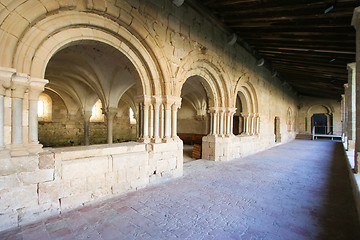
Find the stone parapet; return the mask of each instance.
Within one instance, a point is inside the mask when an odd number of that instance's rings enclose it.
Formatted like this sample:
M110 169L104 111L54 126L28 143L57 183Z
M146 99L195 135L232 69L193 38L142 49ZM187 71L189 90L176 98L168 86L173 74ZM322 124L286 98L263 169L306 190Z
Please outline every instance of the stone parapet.
M61 213L86 204L108 198L131 191L135 191L148 185L181 176L183 171L182 141L173 141L169 143L138 143L134 142L76 147L52 148L45 148L43 152L37 155L24 156L0 159L1 168L0 173L0 231L38 220L42 218Z

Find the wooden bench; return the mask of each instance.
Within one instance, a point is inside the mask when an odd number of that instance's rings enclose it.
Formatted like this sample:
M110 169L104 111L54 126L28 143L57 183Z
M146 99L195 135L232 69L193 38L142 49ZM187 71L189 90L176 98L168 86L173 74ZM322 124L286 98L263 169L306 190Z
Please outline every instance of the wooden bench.
M183 133L178 133L179 138L183 141L184 144L188 144L192 145L197 144L201 145L202 143L202 137L206 136L202 134Z

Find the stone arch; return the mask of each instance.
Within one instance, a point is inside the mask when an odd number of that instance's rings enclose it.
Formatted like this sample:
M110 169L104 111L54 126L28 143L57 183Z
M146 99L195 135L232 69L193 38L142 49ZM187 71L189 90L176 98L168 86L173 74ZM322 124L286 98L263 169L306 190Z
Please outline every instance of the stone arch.
M206 55L200 53L192 52L183 59L183 65L179 69L176 74L175 79L175 96L180 96L182 87L185 82L189 77L194 76L199 76L203 78L206 82L206 86L203 87L210 93L211 92L214 97L213 102L210 106L220 107L224 107L231 106L229 96L229 89L227 85L230 81L228 76L222 68L220 63L218 63L216 59L217 57L210 52L207 52Z
M12 66L20 72L27 73L33 77L43 78L47 64L50 59L55 53L63 48L68 46L77 41L88 40L98 41L109 45L115 48L125 55L133 64L139 73L143 90L142 95L159 95L163 94L165 88L163 71L167 72L169 67L160 65L150 47L146 42L152 42L151 44L156 46L155 42L151 41L149 36L146 40L140 39L138 34L132 34L136 31L127 26L120 25L120 22L115 22L108 18L89 12L85 13L81 12L60 12L57 14L51 15L38 21L23 33L16 46L12 62ZM137 26L143 26L140 24L133 24ZM170 75L166 72L165 75Z
M333 107L330 105L316 104L309 107L306 113L305 126L306 124L305 129L310 133L313 131L312 126L312 116L315 114L325 114L327 118L327 128L331 129L332 125L332 118L334 111Z
M234 94L235 97L232 97L233 104L235 107L238 93L240 92L246 96L245 98L247 103L249 106L249 110L252 110L247 113L259 113L259 106L256 92L254 86L248 81L243 82L242 79L245 77L243 76L239 78L236 84Z
M234 134L242 134L249 135L258 134L260 131L260 122L257 95L255 89L252 84L248 81L243 82L244 75L239 78L235 86L234 93L232 97L233 105L238 108L235 112L233 130L234 128ZM237 102L239 97L240 101L241 102ZM237 105L241 103L241 106Z
M307 111L307 116L308 116L312 113L316 112L319 113L332 114L334 111L332 107L327 105L322 105L316 104L318 105L314 105L310 106L308 110Z

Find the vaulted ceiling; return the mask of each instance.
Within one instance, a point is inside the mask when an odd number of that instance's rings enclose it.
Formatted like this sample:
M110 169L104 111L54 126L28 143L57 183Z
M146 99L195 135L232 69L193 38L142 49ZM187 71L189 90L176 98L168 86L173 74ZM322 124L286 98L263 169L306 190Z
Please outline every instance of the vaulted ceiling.
M215 22L229 34L234 33L239 37L237 41L258 59L265 58L265 65L280 78L288 82L300 95L339 99L343 91L343 84L347 82L347 64L355 61L355 29L350 25L354 8L360 5L360 0L332 0L328 1L310 0L187 0L188 4L203 14L207 14L210 19Z

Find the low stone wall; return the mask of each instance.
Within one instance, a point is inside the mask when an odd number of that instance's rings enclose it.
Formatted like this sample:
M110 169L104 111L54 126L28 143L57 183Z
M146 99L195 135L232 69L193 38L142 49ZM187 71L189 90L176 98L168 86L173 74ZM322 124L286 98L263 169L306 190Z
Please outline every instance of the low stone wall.
M132 142L108 145L95 145L82 147L52 148L44 149L44 152L38 155L1 159L0 180L0 230L6 229L31 222L81 206L90 202L101 200L142 188L151 183L158 183L165 180L181 176L183 168L182 141L176 141L168 143L149 144Z
M207 136L203 137L202 146L202 158L204 159L216 161L228 161L233 159L247 156L267 149L275 146L274 133L269 135L254 135L250 136L248 135L241 135L226 137L211 136ZM289 132L281 143L285 143L291 141L295 139L296 133L294 132Z

